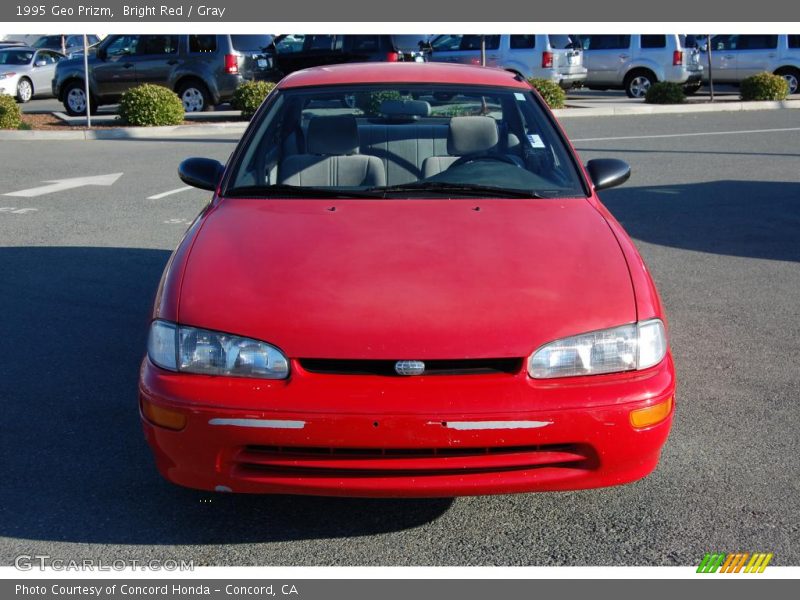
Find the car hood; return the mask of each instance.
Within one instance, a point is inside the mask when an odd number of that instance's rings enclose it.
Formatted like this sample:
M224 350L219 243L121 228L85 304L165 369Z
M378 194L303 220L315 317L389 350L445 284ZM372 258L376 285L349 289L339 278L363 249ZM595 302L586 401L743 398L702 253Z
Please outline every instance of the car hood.
M177 317L181 323L257 338L276 345L293 358L437 359L523 357L552 339L636 321L636 310L630 275L619 245L605 220L587 200L256 200L228 199L208 213L192 248L183 275Z

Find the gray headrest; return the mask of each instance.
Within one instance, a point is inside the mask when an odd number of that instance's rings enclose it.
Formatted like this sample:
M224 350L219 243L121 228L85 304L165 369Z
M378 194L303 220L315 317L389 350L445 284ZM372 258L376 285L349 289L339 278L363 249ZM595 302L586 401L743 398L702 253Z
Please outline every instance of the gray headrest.
M429 102L418 100L404 100L391 99L382 101L379 112L386 116L395 117L399 116L406 117L426 117L430 115L431 109Z
M492 149L498 144L499 138L495 119L485 116L464 116L460 117L451 117L447 144L449 156L461 156L484 152Z
M320 116L312 118L309 123L306 137L307 153L321 155L345 155L359 153L359 140L357 124L353 115L338 115L336 116Z

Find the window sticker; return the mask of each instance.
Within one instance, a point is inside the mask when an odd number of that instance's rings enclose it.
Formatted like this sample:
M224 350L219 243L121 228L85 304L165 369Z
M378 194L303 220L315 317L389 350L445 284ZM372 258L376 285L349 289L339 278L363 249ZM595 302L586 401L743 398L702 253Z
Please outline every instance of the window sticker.
M533 148L545 148L545 145L539 135L533 134L528 134L527 137L530 143Z

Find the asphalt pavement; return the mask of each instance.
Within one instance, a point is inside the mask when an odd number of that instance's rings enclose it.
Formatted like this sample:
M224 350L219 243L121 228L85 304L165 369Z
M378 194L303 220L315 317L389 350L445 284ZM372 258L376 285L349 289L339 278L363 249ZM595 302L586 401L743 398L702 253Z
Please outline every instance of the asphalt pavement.
M0 441L0 564L11 564L19 553L69 558L194 560L196 565L694 565L707 551L773 552L775 565L800 565L800 468L798 340L800 336L800 115L794 110L760 112L570 119L563 122L583 159L617 156L631 163L634 173L627 185L602 193L602 198L632 236L653 273L666 307L679 382L675 423L657 471L639 483L598 490L436 500L372 500L209 494L176 487L160 479L141 433L137 413L136 384L154 292L170 252L210 194L182 186L174 171L181 159L195 154L224 160L235 146L231 136L170 140L3 142L0 147L0 328L4 348L0 381L4 428ZM14 196L3 195L55 184L61 191L33 190ZM106 175L102 180L74 180Z

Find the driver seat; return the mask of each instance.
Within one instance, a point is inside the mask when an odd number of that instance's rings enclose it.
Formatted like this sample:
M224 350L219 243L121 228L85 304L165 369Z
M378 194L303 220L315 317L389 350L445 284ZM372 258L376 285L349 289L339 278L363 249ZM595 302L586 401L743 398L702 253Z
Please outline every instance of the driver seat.
M486 116L459 116L451 118L449 126L447 145L448 156L433 156L425 159L422 165L423 177L427 179L446 170L461 157L471 155L478 155L497 150L499 139L497 124L494 118Z

